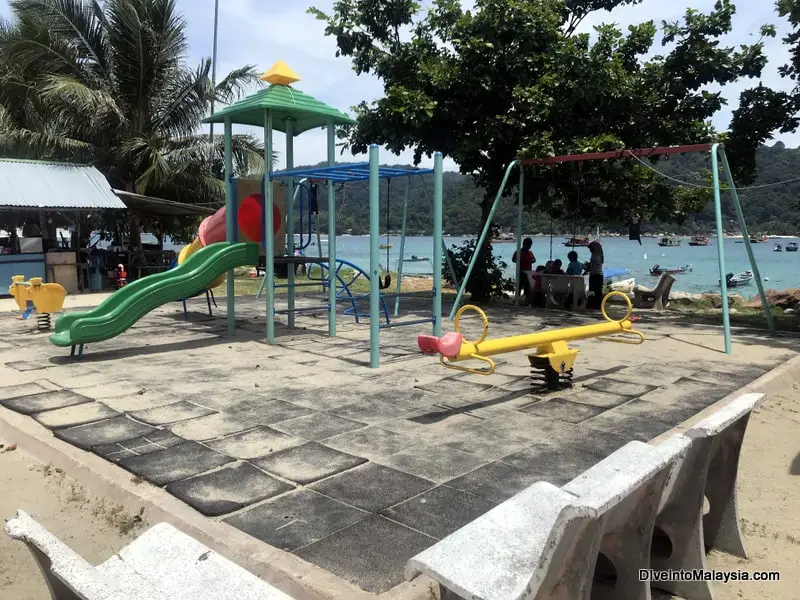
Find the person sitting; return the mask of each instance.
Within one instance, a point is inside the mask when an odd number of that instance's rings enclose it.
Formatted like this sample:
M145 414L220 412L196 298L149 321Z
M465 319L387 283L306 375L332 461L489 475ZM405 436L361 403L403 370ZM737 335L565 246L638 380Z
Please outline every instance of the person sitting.
M531 306L543 306L544 294L543 295L542 281L541 277L545 270L545 266L539 265L531 275L531 278L533 282L532 289Z
M543 272L542 273L546 275L553 274L552 269L553 269L554 261L550 260L545 263Z
M512 257L512 262L516 263L519 255L520 277L520 283L527 303L531 303L531 292L528 274L532 271L535 260L535 256L531 250L533 241L529 236L523 240L522 247L519 252L515 251Z
M568 253L568 257L569 263L567 267L566 274L573 276L579 276L583 274L584 270L584 264L578 261L578 254L573 250Z
M563 262L559 259L557 259L553 261L553 263L551 273L551 274L558 275L564 275L564 271L562 268Z

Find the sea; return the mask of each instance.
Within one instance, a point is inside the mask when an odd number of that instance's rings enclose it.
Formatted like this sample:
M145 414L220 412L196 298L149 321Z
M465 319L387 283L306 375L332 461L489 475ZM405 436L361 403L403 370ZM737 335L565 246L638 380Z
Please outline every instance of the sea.
M622 237L601 237L606 268L626 270L620 279L634 278L639 285L650 286L655 284L659 277L650 275L650 269L657 264L663 267L691 265L691 270L677 275L673 290L694 293L719 292L719 277L717 240L712 238L710 246L688 246L689 238L679 238L682 244L677 247L658 247L659 238L642 238L642 243ZM800 242L800 238L772 238L765 242L753 244L752 249L766 289L782 289L800 287L800 252L774 252L775 243L784 246L791 241ZM414 255L428 260L417 262L403 262L403 272L410 275L432 275L433 238L428 236L410 237L405 240L404 256L408 259ZM337 236L337 256L369 269L369 236ZM724 238L723 245L726 273L738 274L751 268L745 245L740 238ZM564 246L564 237L541 237L534 237L533 249L537 264L544 264L547 260L559 258L566 264L567 254L572 248ZM496 255L507 264L506 272L509 277L514 277L515 265L510 261L515 248L515 243L494 243L493 248ZM390 244L388 262L390 270L397 270L401 240L399 236L381 236L381 244ZM757 296L757 288L754 280L747 286L736 288L735 292L746 297ZM445 236L444 240L448 248L461 245L465 240L473 238ZM589 251L585 248L575 248L581 262L589 261ZM315 256L320 252L315 243L304 250L305 254ZM381 266L385 268L387 261L386 248L380 251ZM322 255L327 254L327 240L322 237ZM164 247L178 249L183 246L168 244Z

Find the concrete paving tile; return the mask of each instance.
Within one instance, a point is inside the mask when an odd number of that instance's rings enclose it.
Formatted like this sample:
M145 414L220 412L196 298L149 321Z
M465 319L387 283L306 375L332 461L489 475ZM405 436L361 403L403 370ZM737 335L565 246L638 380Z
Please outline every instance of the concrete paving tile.
M433 442L444 442L450 439L466 426L470 426L482 421L472 416L450 409L438 407L431 407L412 412L400 417L380 423L377 427L407 436L414 436L418 439Z
M253 429L257 424L247 420L239 419L226 413L218 413L183 421L170 425L169 429L176 435L190 440L203 441Z
M161 430L157 430L145 436L120 442L96 446L91 449L96 454L114 462L118 462L126 457L142 455L172 447L185 442L185 440L176 436L170 432Z
M143 436L156 431L153 427L132 420L126 416L122 415L101 421L62 429L55 430L54 435L58 438L68 442L82 449L87 449L96 446L118 442Z
M446 445L456 449L476 455L488 460L495 460L519 450L531 442L529 438L517 435L512 432L502 432L492 429L481 424L466 427L453 439L446 441Z
M93 402L92 398L66 390L38 392L31 395L19 396L6 400L0 400L0 404L11 410L27 415L44 411L53 410L86 403Z
M118 412L99 402L91 402L34 414L33 418L46 427L53 429L68 427L86 424L110 418L119 415Z
M371 512L377 512L406 500L433 487L433 483L412 475L373 463L368 463L312 484L311 489L352 506Z
M184 400L163 406L134 411L127 413L132 417L140 421L153 425L159 425L177 422L209 415L215 412L211 410L197 405Z
M360 395L353 389L339 388L319 388L311 387L309 388L287 388L271 390L271 397L316 411L330 410L342 407L355 402L360 399ZM325 382L317 380L321 383Z
M37 370L41 370L48 367L48 363L43 361L39 362L29 361L11 361L5 363L6 366L13 369L21 372Z
M665 368L665 364L653 363L645 363L645 364L627 367L614 374L613 378L616 380L650 386L668 386L672 385L682 377L683 369L679 368L673 369Z
M503 415L484 420L481 425L505 434L523 438L531 442L560 435L573 426L569 423L557 421L534 415L529 415L519 411L512 411L511 415Z
M265 499L276 496L292 489L291 485L270 476L246 462L238 462L211 472L168 484L165 489L206 516L217 516L229 513Z
M175 402L178 398L168 393L168 394L157 396L150 394L135 394L105 398L101 402L114 409L123 412L142 410L167 405Z
M500 462L496 461L479 468L465 475L446 482L446 486L484 498L497 505L513 496L542 478L535 473Z
M647 419L648 418L654 419L671 427L675 427L698 413L710 403L712 403L723 396L710 399L707 395L694 397L688 396L678 403L666 406L661 404L640 399L635 399L610 411L616 413L621 413L631 417Z
M562 449L565 453L576 452L583 452L595 454L601 458L604 458L631 441L610 431L600 431L579 425L560 434L556 437L537 442L538 445L549 443Z
M364 458L347 454L313 442L273 453L265 457L250 461L259 468L288 480L303 484L307 484L346 470L366 462Z
M445 445L426 445L412 447L380 460L384 464L394 467L402 471L433 481L441 483L467 473L487 463L486 459Z
M420 443L412 436L399 434L377 427L368 427L328 438L324 441L324 445L351 454L371 459L379 458L394 454L408 447L414 443Z
M606 411L597 416L582 423L581 427L607 432L612 432L630 441L635 440L646 442L672 429L674 425L655 418L650 414L629 414L616 408Z
M495 502L443 485L434 488L382 512L384 516L437 539L442 539L480 516L495 506Z
M658 386L638 383L635 383L614 379L610 377L601 377L584 384L584 387L591 390L629 397L639 397L655 389Z
M558 420L576 424L603 412L605 409L571 402L567 399L557 398L552 398L545 401L532 404L520 409L524 413Z
M121 381L113 381L113 377L110 377L110 381L106 384L76 387L73 387L74 391L81 393L96 399L102 399L136 395L143 395L148 392L147 386L130 381L123 380ZM78 380L77 384L81 384Z
M308 408L280 400L269 400L257 397L246 400L242 400L223 410L242 419L251 421L257 424L270 425L313 414L315 412Z
M407 408L386 400L370 398L364 398L352 404L330 410L329 412L338 416L368 424L376 423L403 415L411 411Z
M547 481L558 486L563 485L598 462L602 457L595 453L566 448L557 443L551 444L543 443L534 445L518 452L504 457L502 462L538 476L539 480Z
M473 398L479 397L481 393L491 388L493 384L487 383L479 383L466 381L456 375L455 377L445 377L436 382L414 386L425 391L452 397L456 396Z
M416 410L431 406L442 398L432 393L418 388L404 389L402 386L391 390L387 390L368 395L369 399L386 400L410 410Z
M342 503L307 489L298 489L241 512L224 520L228 524L274 547L287 551L292 551L322 539L337 531L355 523L366 517L368 513Z
M404 581L403 570L405 563L412 557L433 544L435 540L430 537L379 516L372 515L355 524L327 537L296 552L298 556L327 570L371 593L382 593Z
M261 426L255 429L210 441L206 445L217 451L232 457L245 460L258 458L282 450L303 444L304 440L288 435L265 426Z
M131 457L124 458L118 463L126 469L158 486L163 486L169 483L187 478L217 468L235 460L216 452L196 442L186 442L168 448Z
M343 433L364 427L364 423L338 417L329 413L320 412L275 424L274 428L291 435L313 441L319 441Z
M52 385L48 386L49 382L46 380L39 380L17 385L0 387L0 403L22 396L28 396L57 389L57 386Z
M613 408L630 400L630 396L602 392L583 388L575 393L563 396L564 398L576 403L603 408Z

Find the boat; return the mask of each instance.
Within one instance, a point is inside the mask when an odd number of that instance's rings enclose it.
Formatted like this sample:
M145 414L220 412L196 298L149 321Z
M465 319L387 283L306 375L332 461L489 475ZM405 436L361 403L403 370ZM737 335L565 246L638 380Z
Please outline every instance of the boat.
M578 236L567 239L563 244L568 247L588 247L590 243L589 238L584 236Z
M666 247L678 247L681 245L681 241L679 238L671 237L662 237L658 243L659 246Z
M779 242L777 245L776 243L773 249L774 252L782 252L783 250L783 248L781 244Z
M386 249L390 249L394 246L391 244L381 244L379 247L379 249L384 250Z
M412 254L410 258L403 258L404 262L422 262L430 260L429 258L415 255Z
M797 252L798 250L798 244L795 242L789 242L786 246L785 248L786 252Z
M770 238L766 235L753 235L749 237L750 244L767 242Z
M746 286L751 282L754 276L753 272L749 270L738 274L728 273L726 276L726 284L729 288Z
M662 267L657 264L650 268L650 275L673 274L678 274L687 272L691 272L693 267L689 264L681 266L669 267Z
M512 233L502 233L497 237L492 239L491 242L492 244L511 243L516 243L516 235Z
M706 236L693 236L688 243L689 246L710 246L712 241Z

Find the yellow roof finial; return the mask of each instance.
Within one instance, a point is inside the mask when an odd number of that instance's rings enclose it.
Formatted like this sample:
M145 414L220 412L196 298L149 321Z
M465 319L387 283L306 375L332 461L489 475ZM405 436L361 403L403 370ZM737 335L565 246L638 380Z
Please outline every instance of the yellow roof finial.
M272 85L282 85L287 86L300 80L300 78L284 61L279 60L265 73L261 77L260 79Z

